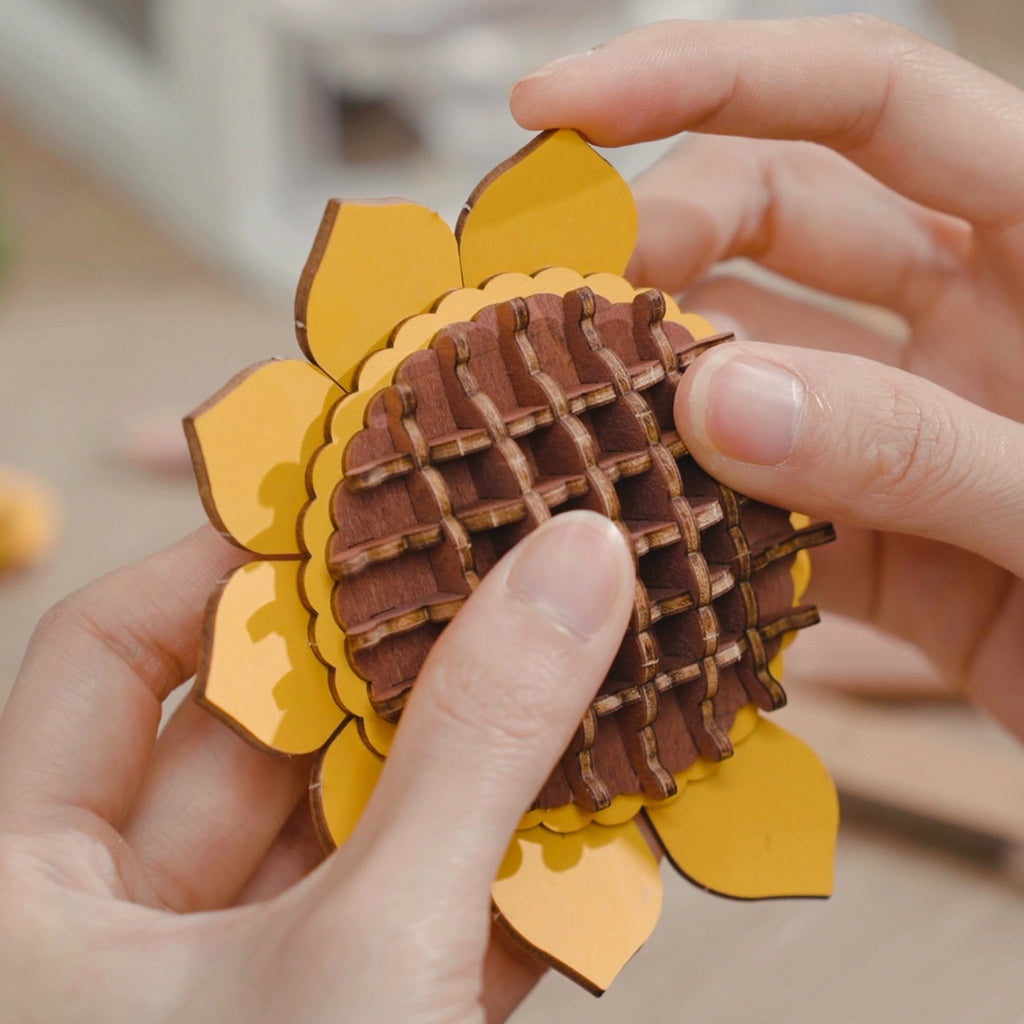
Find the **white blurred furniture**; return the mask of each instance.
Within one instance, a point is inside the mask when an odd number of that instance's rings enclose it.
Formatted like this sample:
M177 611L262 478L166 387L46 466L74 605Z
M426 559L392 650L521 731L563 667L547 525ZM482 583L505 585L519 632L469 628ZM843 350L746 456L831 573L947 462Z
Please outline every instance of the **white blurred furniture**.
M328 196L405 195L431 206L451 221L476 180L527 139L507 114L506 89L523 71L558 56L587 48L634 25L668 17L700 18L844 9L845 0L0 0L0 101L66 152L90 165L204 252L274 286L292 289ZM344 114L346 103L367 106L359 125L380 137L373 158L353 154ZM876 0L888 15L913 17L929 7L930 0ZM410 128L413 145L394 153L396 123L373 121L382 108ZM659 150L614 155L615 163L629 175Z
M621 30L639 15L625 0L122 0L0 0L0 101L70 154L92 166L202 250L270 284L292 289L328 195L408 195L452 217L479 176L527 139L506 113L505 89L516 76L533 65ZM422 145L396 158L349 160L339 98L388 99L419 128Z

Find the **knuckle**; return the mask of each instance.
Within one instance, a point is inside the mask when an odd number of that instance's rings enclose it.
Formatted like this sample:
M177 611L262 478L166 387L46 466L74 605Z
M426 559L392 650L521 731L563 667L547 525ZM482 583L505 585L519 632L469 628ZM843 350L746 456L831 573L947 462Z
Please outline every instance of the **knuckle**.
M861 31L875 39L888 39L899 36L911 34L908 30L898 23L880 15L870 13L852 12L835 19L839 21L845 21L849 24L858 27Z
M841 22L845 21L850 29L861 34L874 52L880 55L884 59L898 64L904 53L928 44L925 38L902 24L878 14L866 13L848 13L834 20Z
M903 388L897 388L892 391L889 413L881 422L873 453L873 476L882 490L889 492L905 489L908 483L915 484L924 471L939 431L935 419L927 413L913 395Z
M75 617L75 609L76 595L72 595L63 598L46 610L40 618L34 630L34 636L38 639L46 639L59 635L69 628Z
M852 116L821 141L833 144L839 149L848 152L856 150L868 144L883 127L902 79L907 74L928 63L927 55L936 49L922 37L903 26L876 15L853 14L844 16L850 35L861 37L873 87L865 91L862 101L854 106Z
M901 77L907 74L928 73L934 70L937 57L944 53L935 43L904 25L875 15L854 15L868 35L889 73L888 92L893 94Z
M105 611L102 603L94 600L90 588L62 600L52 611L50 627L57 631L55 635L70 636L76 634L88 638L99 646L106 655L125 666L133 674L144 682L160 700L190 674L176 653L160 641L156 635L144 626L145 618L137 615L137 606L122 612Z
M870 517L922 510L940 500L957 485L954 476L959 432L950 412L939 403L930 400L914 382L900 382L890 390L885 415L871 413L865 420L870 436L860 438L863 473L857 489L856 504Z

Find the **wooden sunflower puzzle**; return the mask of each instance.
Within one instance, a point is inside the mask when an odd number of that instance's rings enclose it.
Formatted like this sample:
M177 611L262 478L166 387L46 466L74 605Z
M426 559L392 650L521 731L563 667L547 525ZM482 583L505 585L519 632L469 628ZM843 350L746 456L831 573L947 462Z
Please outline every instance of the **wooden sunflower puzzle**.
M621 276L635 242L636 214L627 185L576 133L561 130L539 136L477 186L453 234L436 214L408 201L330 203L297 293L296 330L309 361L273 361L249 368L185 421L205 508L222 533L260 557L223 581L212 603L196 687L197 698L255 744L286 754L321 752L310 788L314 819L327 849L344 843L365 807L427 651L482 578L513 545L554 514L588 508L615 521L633 549L638 577L632 619L614 663L565 753L520 824L492 890L495 918L514 939L592 991L602 992L654 929L662 900L659 866L636 822L642 817L677 870L709 890L741 898L829 894L838 808L832 782L811 750L761 715L782 705L781 650L794 632L818 620L815 609L800 602L808 577L807 549L832 539L832 530L739 495L707 475L689 455L673 424L672 401L681 375L701 352L728 339L658 290L635 287Z

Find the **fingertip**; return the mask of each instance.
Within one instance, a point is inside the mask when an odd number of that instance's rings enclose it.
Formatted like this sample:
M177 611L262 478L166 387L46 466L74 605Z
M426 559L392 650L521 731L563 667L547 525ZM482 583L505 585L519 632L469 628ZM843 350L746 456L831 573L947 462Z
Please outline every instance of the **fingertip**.
M632 137L630 116L634 56L628 46L624 55L620 51L621 43L645 32L645 27L601 43L585 51L562 56L522 76L509 90L509 105L514 119L524 128L538 130L568 127L577 129L594 144L601 146L620 146L639 139ZM612 81L625 73L629 88L616 88Z
M697 455L701 452L747 465L768 467L784 465L793 454L807 399L807 390L801 377L788 365L763 356L764 346L730 346L718 347L701 357L686 375L675 400L675 415L680 433Z
M632 593L633 561L622 534L611 520L595 512L580 510L559 514L528 537L514 554L506 582L507 589L513 597L535 607L581 639L589 639L598 633L622 602L622 595Z
M1017 527L1020 489L1015 478L1006 474L1006 452L1022 449L1024 428L907 371L854 355L755 343L720 346L702 355L685 373L676 397L675 413L680 435L695 458L712 476L745 495L780 507L797 508L813 517L876 530L894 530L964 547L1016 572L1020 559Z
M415 835L422 848L424 830L442 827L437 842L421 853L447 863L451 858L450 837L459 836L464 852L475 851L481 884L490 885L512 830L566 748L618 650L634 601L634 558L619 528L608 518L592 511L561 512L532 532L491 571L436 642L420 672L366 819L403 850Z
M520 127L530 131L538 131L559 126L552 122L545 97L544 80L550 76L543 67L525 75L514 83L508 91L508 104L512 117Z
M568 69L573 65L592 56L596 52L596 48L591 48L586 51L564 55L527 73L514 84L510 92L510 99L522 90L521 87L528 87L546 79L550 79Z
M715 348L699 356L685 371L675 394L673 410L675 425L688 450L702 465L706 465L708 460L718 455L717 451L707 432L707 407L710 378L724 359L720 349Z

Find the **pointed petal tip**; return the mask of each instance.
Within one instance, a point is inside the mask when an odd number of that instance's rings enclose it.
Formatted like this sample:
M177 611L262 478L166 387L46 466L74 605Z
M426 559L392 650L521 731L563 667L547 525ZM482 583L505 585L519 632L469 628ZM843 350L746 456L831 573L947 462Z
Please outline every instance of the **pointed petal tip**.
M515 834L492 891L496 919L515 941L594 994L601 994L651 935L661 912L662 890L659 866L635 822L617 826L590 825L572 834L553 833L541 826Z
M723 761L712 775L691 785L674 802L646 808L646 816L673 865L683 875L709 891L739 899L830 896L833 888L834 859L839 813L835 786L821 762L806 744L770 722L762 720L729 761Z
M300 360L268 360L243 371L185 419L185 429L204 506L215 527L245 549L266 556L299 555L298 520L307 500L306 473L312 457L323 443L326 415L341 393L332 380L314 366Z
M438 214L414 202L396 200L330 202L296 292L295 317L298 341L305 354L348 391L352 389L359 365L368 355L386 344L394 328L407 317L427 311L442 294L463 284L458 251L452 231Z
M252 561L235 570L217 590L210 602L195 691L196 699L256 746L279 753L306 754L321 748L345 716L331 698L326 667L312 653L306 640L308 613L297 595L298 560Z
M513 271L530 274L549 266L568 267L583 274L598 272L623 273L636 241L637 213L631 191L618 172L575 131L562 129L541 134L484 178L471 195L456 227L465 284L474 287L496 274Z
M361 737L358 719L348 718L324 749L314 772L310 789L315 827L324 849L331 850L344 844L358 825L379 778L384 762L368 748Z

